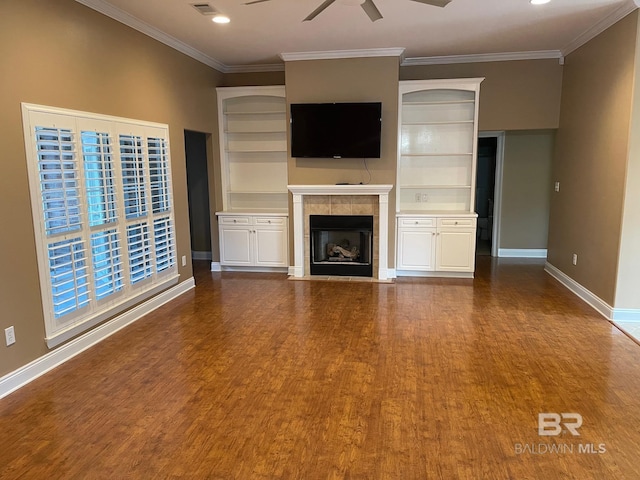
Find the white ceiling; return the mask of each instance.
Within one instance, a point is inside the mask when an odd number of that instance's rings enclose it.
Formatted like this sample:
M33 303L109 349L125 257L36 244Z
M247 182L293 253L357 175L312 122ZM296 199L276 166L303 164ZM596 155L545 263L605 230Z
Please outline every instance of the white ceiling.
M273 0L247 6L243 0L76 0L148 34L222 71L282 70L281 53L390 48L405 48L404 57L410 62L438 62L433 57L511 53L522 54L523 58L541 58L565 55L637 7L634 0L551 0L550 4L535 6L524 0L454 0L444 9L407 0L374 0L384 18L372 23L360 6L349 6L337 1L311 21L301 21L324 0ZM224 25L215 24L192 7L196 3L207 3L231 18L231 23Z

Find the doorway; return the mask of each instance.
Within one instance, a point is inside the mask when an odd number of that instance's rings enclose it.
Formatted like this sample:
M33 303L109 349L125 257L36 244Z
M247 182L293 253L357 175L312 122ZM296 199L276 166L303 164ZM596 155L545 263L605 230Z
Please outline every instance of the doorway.
M192 260L207 260L211 261L212 257L208 175L207 154L207 134L199 132L184 130L187 177L188 199L191 243Z
M476 184L475 199L475 210L478 215L477 224L476 255L498 256L500 225L499 226L500 215L502 172L504 149L504 132L481 132L478 139Z

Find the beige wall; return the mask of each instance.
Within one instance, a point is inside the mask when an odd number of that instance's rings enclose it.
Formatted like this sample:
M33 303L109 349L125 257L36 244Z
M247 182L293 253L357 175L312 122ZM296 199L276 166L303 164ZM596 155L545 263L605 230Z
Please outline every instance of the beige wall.
M214 70L167 47L72 0L23 0L2 2L0 21L0 149L4 173L0 177L0 210L5 232L0 236L0 304L2 308L0 330L14 324L17 342L9 348L0 343L0 376L28 363L47 352L44 340L44 329L27 174L20 104L24 102L74 109L169 124L170 132L178 255L190 257L184 138L184 129L213 132L217 129L215 110L215 86L221 82L223 76ZM190 261L186 267L180 267L180 280L188 279L192 274Z
M368 168L371 173L370 184L395 184L396 170L398 117L398 87L399 59L395 57L380 57L313 61L294 61L286 63L286 87L287 103L351 102L376 101L382 102L382 126L381 159L367 159ZM334 184L338 182L358 183L370 181L361 159L327 159L289 158L288 171L288 184ZM389 267L394 268L395 248L395 188L389 194Z
M610 305L614 303L621 225L621 221L629 140L638 15L637 10L568 56L565 62L560 122L556 143L552 181L560 181L560 192L552 194L549 239L549 262L555 266ZM572 253L578 253L578 266L571 265Z
M557 59L511 61L401 67L400 80L485 77L481 85L479 111L479 129L483 131L553 129L558 127L563 68Z
M220 86L227 86L231 87L240 86L258 86L281 85L285 84L285 71L277 71L275 72L259 72L237 73L229 73L224 75L224 83Z
M502 198L500 248L509 249L547 249L547 242L551 179L551 171L555 131L551 130L519 131L507 132L505 139Z

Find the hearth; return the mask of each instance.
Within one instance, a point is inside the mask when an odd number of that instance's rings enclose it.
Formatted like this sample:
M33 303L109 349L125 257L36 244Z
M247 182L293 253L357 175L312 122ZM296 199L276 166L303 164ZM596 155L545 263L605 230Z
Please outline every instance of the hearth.
M373 277L373 216L367 215L310 215L310 275L328 275Z

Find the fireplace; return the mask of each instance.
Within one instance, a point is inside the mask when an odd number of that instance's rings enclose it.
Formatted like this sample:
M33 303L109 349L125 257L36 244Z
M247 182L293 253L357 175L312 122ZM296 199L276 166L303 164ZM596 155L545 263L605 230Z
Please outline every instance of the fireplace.
M371 277L384 282L391 277L388 267L388 253L389 229L388 224L389 202L389 195L392 185L363 184L351 185L341 185L289 185L288 188L293 195L293 234L294 264L290 270L290 274L295 278L314 277L311 273L311 253L310 216L317 215L339 216L343 215L356 216L365 215L373 217L373 237L370 248L372 259L372 273ZM356 275L352 273L347 275Z
M373 216L369 215L309 215L310 235L310 275L360 276L365 277L373 277Z

